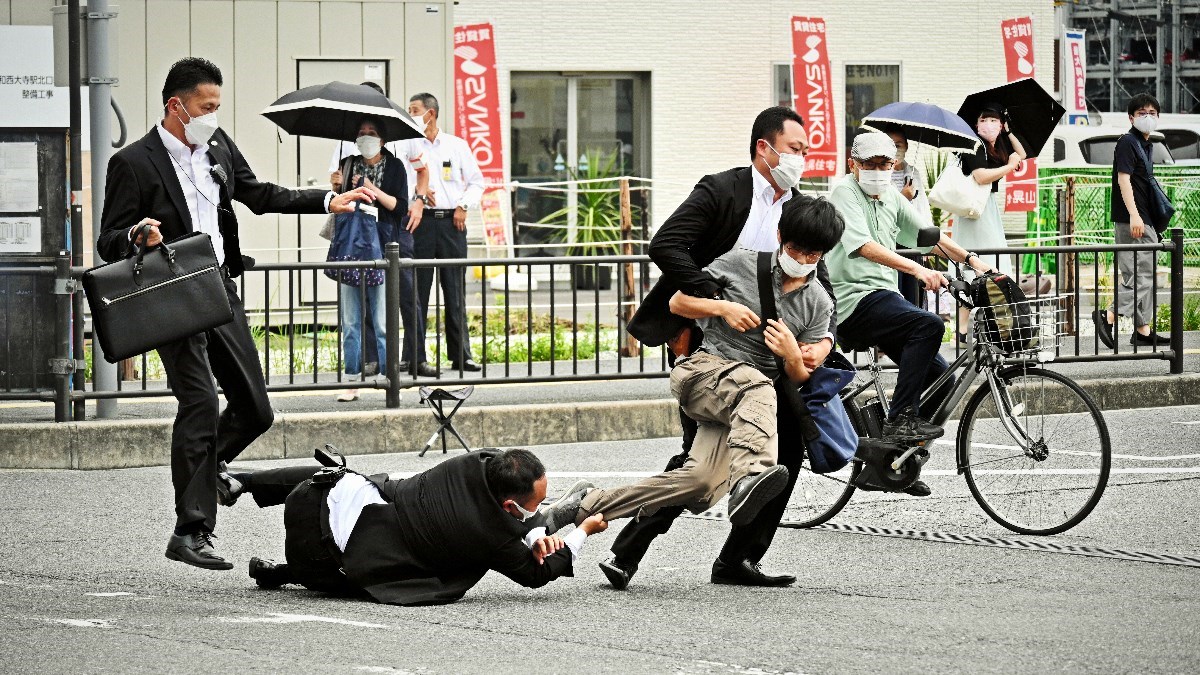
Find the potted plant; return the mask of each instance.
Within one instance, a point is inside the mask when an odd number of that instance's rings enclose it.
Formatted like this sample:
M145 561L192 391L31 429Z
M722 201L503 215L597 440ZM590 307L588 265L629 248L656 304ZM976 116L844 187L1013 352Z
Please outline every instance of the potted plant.
M569 204L543 217L538 223L558 226L550 240L570 244L566 249L568 255L597 256L618 254L621 237L620 200L617 176L617 155L604 153L595 149L587 149L584 154L585 162L577 169L567 169L572 180L590 181L578 187L575 206ZM613 266L609 265L572 265L572 277L575 288L608 290L612 285ZM576 219L574 238L570 240L569 220L573 211Z

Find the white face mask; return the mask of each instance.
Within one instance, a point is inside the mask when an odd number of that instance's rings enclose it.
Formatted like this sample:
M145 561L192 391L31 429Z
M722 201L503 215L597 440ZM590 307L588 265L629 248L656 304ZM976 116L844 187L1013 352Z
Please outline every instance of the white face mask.
M1158 122L1158 116L1135 116L1133 120L1133 126L1139 131L1144 134L1148 134L1156 130Z
M361 155L366 159L372 159L380 153L381 145L381 140L376 136L359 136L356 140L356 145Z
M525 522L530 518L536 515L537 511L528 511L525 509L518 503L514 500L510 503L512 503L522 515L519 519L521 522Z
M427 128L427 124L424 118L424 113L416 114L410 113L412 117L414 122L421 133L424 133Z
M781 267L784 273L788 276L794 278L806 277L816 270L817 264L800 263L787 254L781 246L778 256Z
M892 170L874 170L860 169L858 173L858 182L863 191L872 196L878 196L891 186L891 180Z
M779 165L770 169L770 174L778 187L785 190L790 189L797 186L803 176L806 162L803 155L790 154L781 154L768 143L767 147L779 157Z
M219 127L216 112L209 113L201 116L192 116L188 114L185 107L181 104L180 108L189 116L189 121L185 123L176 115L183 125L186 139L193 145L205 146Z

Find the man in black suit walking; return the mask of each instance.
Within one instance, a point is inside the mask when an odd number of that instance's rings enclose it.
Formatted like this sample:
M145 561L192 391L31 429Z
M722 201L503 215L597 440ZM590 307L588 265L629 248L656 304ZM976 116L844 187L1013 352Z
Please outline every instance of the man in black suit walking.
M168 558L207 569L231 569L233 565L217 554L212 544L219 490L228 492L227 476L218 483L218 463L228 463L272 425L273 417L260 362L234 281L247 266L240 249L238 223L231 202L236 199L256 213L318 213L351 211L354 201L373 201L374 195L365 188L337 195L321 189L293 190L258 181L232 139L217 126L217 111L221 102L222 75L218 67L203 58L188 57L173 64L161 90L165 116L147 135L115 154L109 162L97 251L107 262L123 258L133 245L151 247L197 231L211 236L235 318L230 323L157 349L179 405L172 432L171 465L175 497L176 525L165 552ZM221 413L214 376L229 404ZM149 225L149 233L133 239L136 226Z
M761 112L753 122L750 145L752 165L702 177L692 192L654 235L648 253L662 271L662 277L647 295L629 326L629 332L646 345L655 346L688 342L688 330L695 330L690 320L670 313L669 300L677 292L701 298L716 298L722 288L702 270L719 256L737 247L763 251L779 250L776 234L783 204L795 196L809 146L802 117L789 107L772 107ZM796 580L791 574L770 575L763 572L759 564L771 543L795 483L802 459L799 421L786 406L778 406L779 464L788 468L789 480L783 492L760 510L749 524L734 527L713 566L711 582L722 584L769 586L787 586ZM599 564L614 588L625 589L654 538L666 532L684 509L672 506L626 525L612 546L613 557ZM802 346L806 367L813 368L821 364L832 349L836 325L836 312L830 319L829 335L816 343ZM696 433L696 423L680 411L680 418L684 428L683 453L669 460L667 471L682 466ZM818 282L834 297L823 259L817 269Z
M342 469L326 470L314 477L315 465L233 475L240 485L233 497L247 491L261 508L285 503L284 515L286 564L251 558L249 573L260 587L273 588L298 583L310 589L341 594L366 595L377 602L401 605L449 604L459 599L491 569L526 587L537 588L562 576L573 576L573 564L589 535L606 530L603 514L594 514L563 538L549 534L533 518L548 489L543 463L529 451L486 449L448 459L420 474L404 480L390 480L386 474L364 476Z

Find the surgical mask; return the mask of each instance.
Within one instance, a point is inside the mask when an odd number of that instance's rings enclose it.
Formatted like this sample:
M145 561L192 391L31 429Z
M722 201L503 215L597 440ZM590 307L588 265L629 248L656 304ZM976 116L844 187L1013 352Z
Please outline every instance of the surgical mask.
M219 127L216 112L209 113L201 116L190 116L181 102L181 108L189 117L189 121L185 123L176 115L183 125L186 139L193 145L201 146L206 145Z
M421 133L424 133L427 127L424 117L424 113L419 114L411 114L411 115L416 126Z
M380 138L373 136L365 136L359 136L356 140L356 145L361 155L366 159L372 159L380 153L381 146L381 142Z
M1145 116L1134 116L1133 126L1139 131L1144 134L1148 134L1156 130L1159 117L1147 115Z
M788 276L794 278L806 277L816 269L817 264L800 263L794 259L781 248L778 255L779 261L783 272Z
M980 137L990 143L994 143L999 136L1002 128L1001 122L996 119L986 119L979 121L977 127L977 132Z
M891 186L891 180L892 170L874 170L860 169L858 173L858 182L863 191L872 196L878 196Z
M537 511L528 511L521 506L521 505L514 500L511 503L515 506L522 515L522 516L519 520L523 522L536 515Z
M805 159L803 155L790 154L781 154L772 146L768 142L768 147L779 157L779 165L770 169L770 173L777 186L782 189L790 189L797 186L804 174L805 166Z

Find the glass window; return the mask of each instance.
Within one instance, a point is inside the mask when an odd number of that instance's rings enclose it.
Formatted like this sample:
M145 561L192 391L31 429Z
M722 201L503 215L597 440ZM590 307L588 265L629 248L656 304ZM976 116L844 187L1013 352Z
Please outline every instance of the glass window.
M1101 137L1080 142L1080 150L1086 164L1112 166L1114 159L1115 148L1119 137ZM1152 163L1156 165L1174 164L1175 162L1170 152L1160 140L1154 140L1152 144Z
M1200 134L1194 131L1179 129L1167 129L1161 131L1172 154L1176 160L1189 160L1200 159Z
M773 64L773 79L774 105L789 107L793 106L791 66L789 63Z
M845 116L844 141L847 157L854 137L861 125L862 118L882 106L900 100L900 65L877 65L853 64L846 66Z

